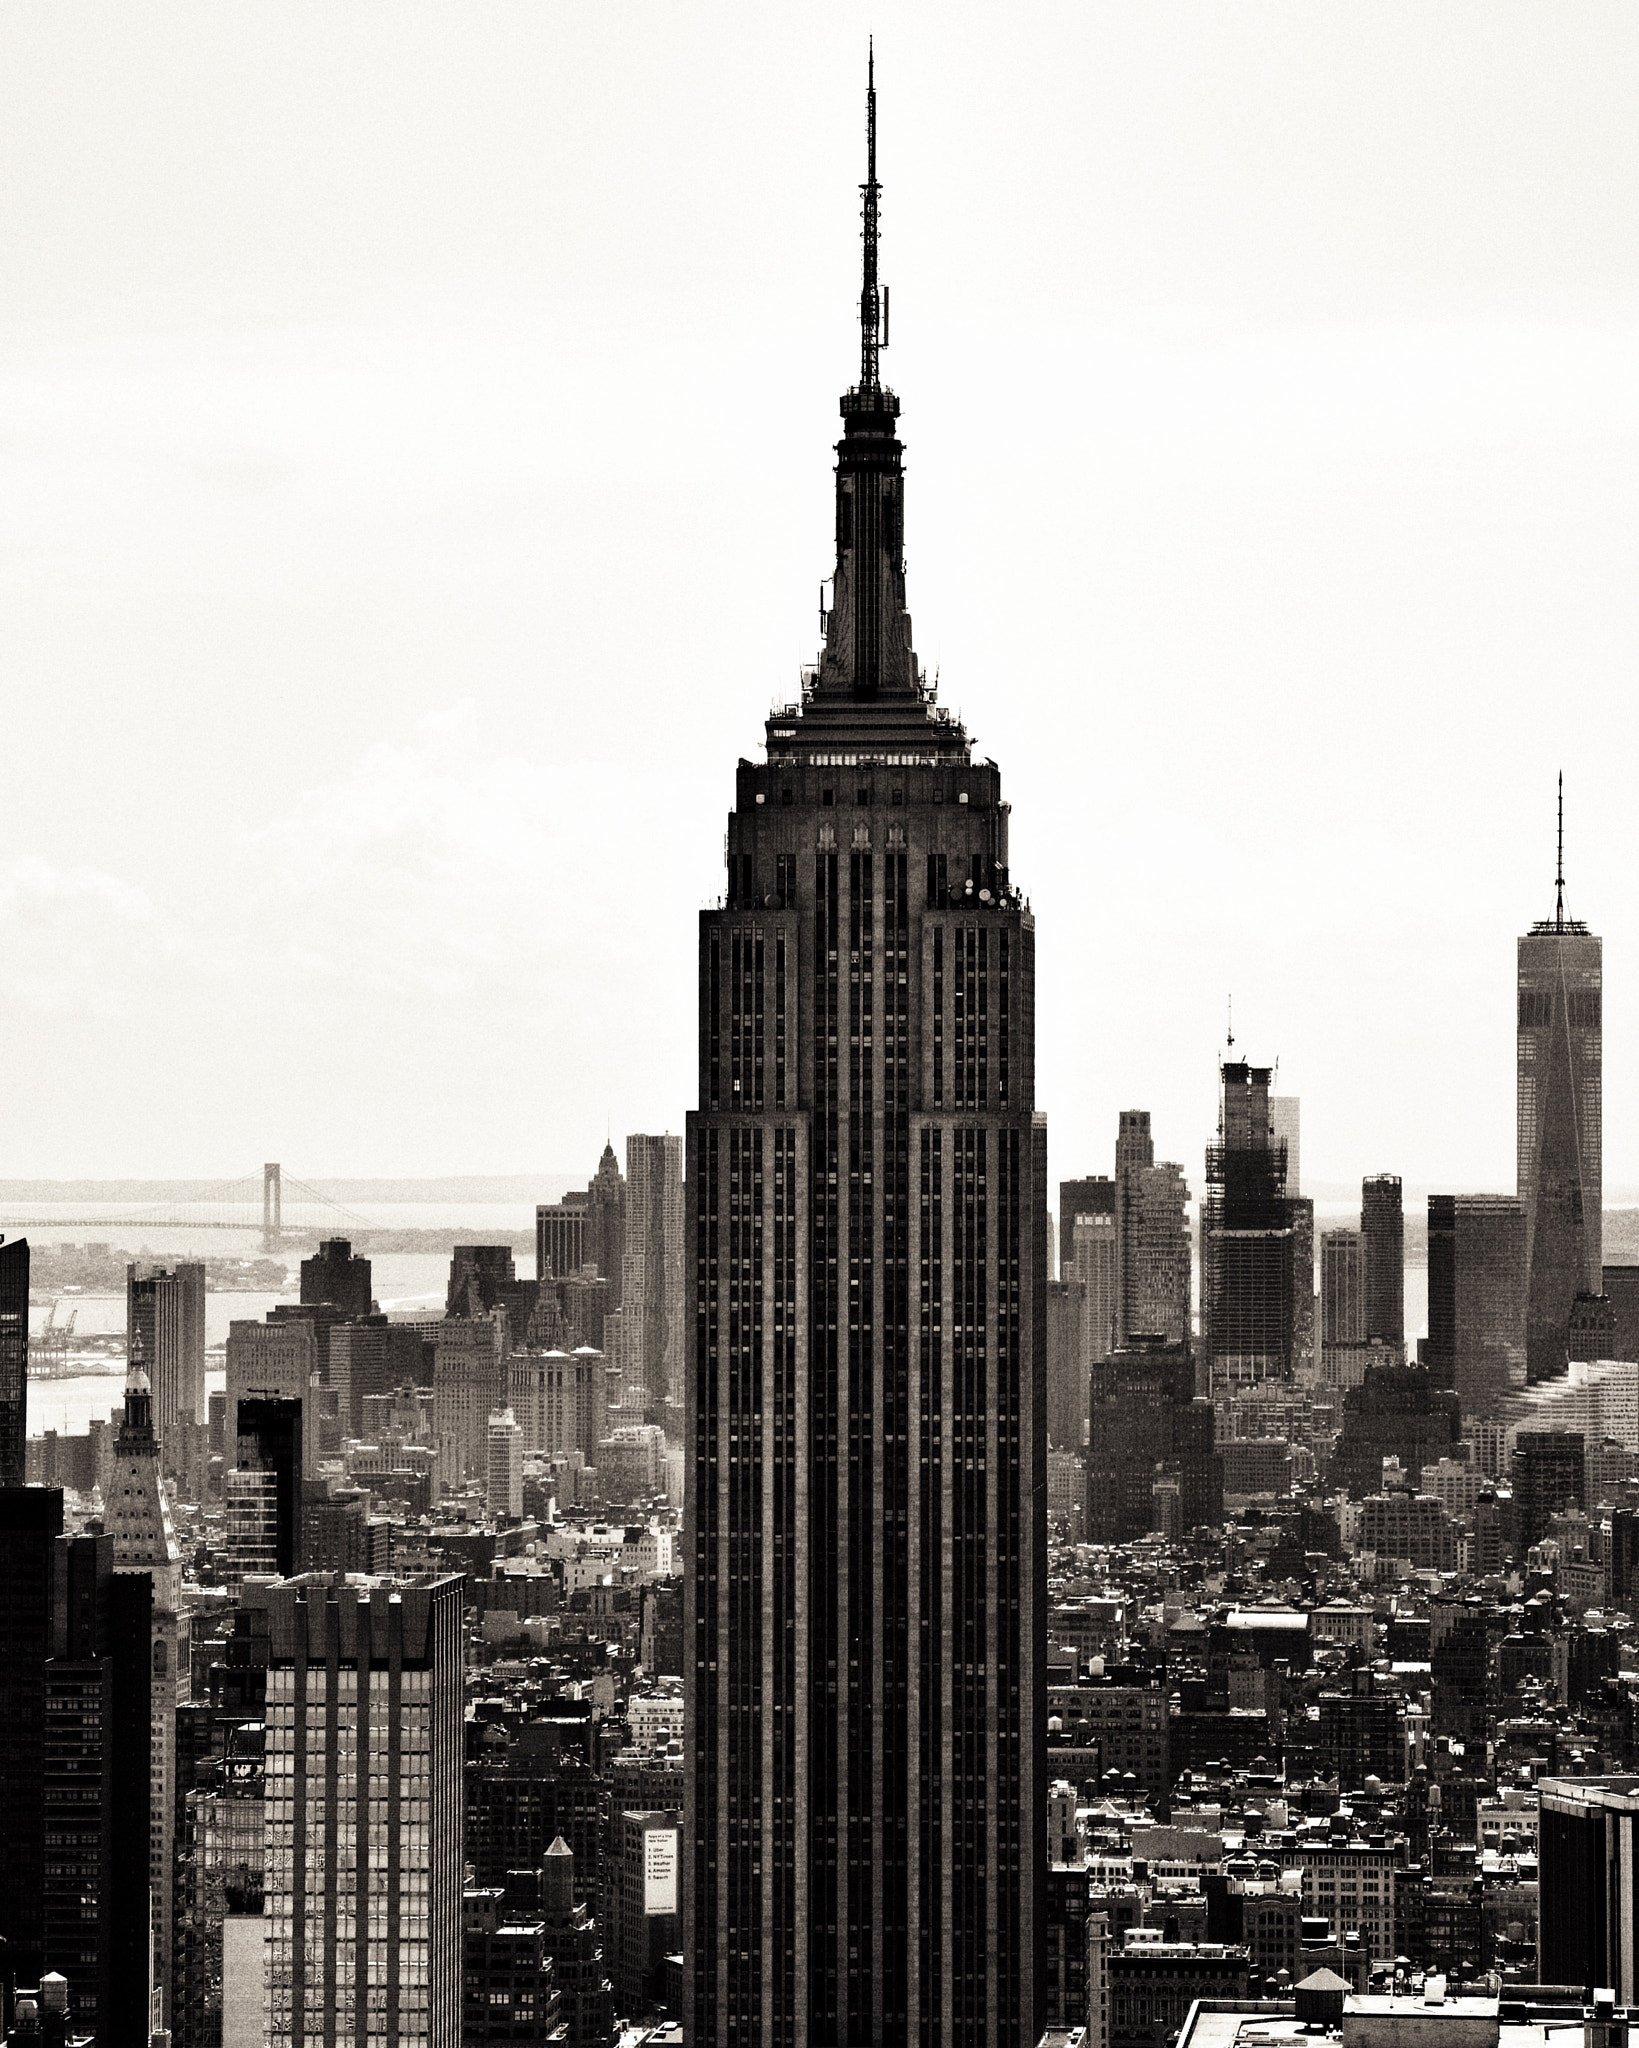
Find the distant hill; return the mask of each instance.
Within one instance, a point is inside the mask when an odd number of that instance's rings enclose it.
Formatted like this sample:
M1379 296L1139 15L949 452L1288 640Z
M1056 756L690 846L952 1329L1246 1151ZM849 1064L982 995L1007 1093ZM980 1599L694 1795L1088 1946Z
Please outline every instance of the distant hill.
M301 1178L320 1195L343 1206L359 1203L505 1203L555 1201L573 1188L586 1186L593 1167L578 1175L562 1173L451 1176L439 1178ZM28 1202L141 1203L199 1201L224 1184L218 1179L122 1179L100 1180L0 1179L0 1206L11 1207Z

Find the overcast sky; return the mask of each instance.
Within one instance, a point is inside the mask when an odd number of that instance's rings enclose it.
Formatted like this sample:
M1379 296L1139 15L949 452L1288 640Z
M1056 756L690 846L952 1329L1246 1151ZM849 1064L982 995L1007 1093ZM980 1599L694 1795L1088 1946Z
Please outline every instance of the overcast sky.
M907 458L910 597L920 654L1005 777L1016 876L1038 913L1040 1085L1055 1175L1108 1168L1119 1107L1149 1105L1159 1148L1198 1181L1230 991L1238 1044L1303 1099L1305 1181L1396 1169L1414 1184L1512 1188L1514 937L1552 905L1555 770L1567 773L1569 902L1606 937L1606 1189L1639 1182L1639 712L1639 9L1619 4L893 6L7 4L0 17L0 1174L239 1173L277 1156L297 1175L591 1168L606 1130L680 1128L694 1088L696 911L717 890L734 765L816 649L838 393L854 378L865 33L877 34L886 276Z

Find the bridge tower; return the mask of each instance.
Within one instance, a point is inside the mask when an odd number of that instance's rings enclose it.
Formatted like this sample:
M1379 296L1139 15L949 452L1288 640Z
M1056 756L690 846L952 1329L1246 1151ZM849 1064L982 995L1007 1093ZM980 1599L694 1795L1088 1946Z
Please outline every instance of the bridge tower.
M263 1182L263 1217L262 1234L264 1251L273 1252L282 1248L282 1188L280 1163L272 1162L264 1165Z

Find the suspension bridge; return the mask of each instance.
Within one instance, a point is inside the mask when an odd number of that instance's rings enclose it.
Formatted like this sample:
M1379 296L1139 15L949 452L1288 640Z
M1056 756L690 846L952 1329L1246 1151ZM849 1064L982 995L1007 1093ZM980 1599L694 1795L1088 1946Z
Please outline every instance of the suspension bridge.
M271 1162L255 1173L206 1187L179 1198L148 1205L121 1204L71 1215L0 1215L0 1231L72 1227L89 1229L142 1227L247 1232L259 1230L264 1251L278 1251L286 1240L369 1231L369 1221L293 1176L285 1176L279 1163Z

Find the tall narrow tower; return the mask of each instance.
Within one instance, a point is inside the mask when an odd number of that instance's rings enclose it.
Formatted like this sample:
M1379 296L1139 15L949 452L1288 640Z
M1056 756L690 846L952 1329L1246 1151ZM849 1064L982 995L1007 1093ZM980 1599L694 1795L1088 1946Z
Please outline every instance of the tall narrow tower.
M1584 923L1566 917L1563 859L1563 779L1561 775L1555 912L1518 940L1517 1100L1518 1196L1525 1203L1528 1274L1526 1346L1527 1379L1534 1382L1558 1373L1567 1363L1570 1315L1577 1293L1602 1293L1602 941Z
M904 481L897 398L879 381L887 293L878 291L874 87L869 94L860 382L841 399L834 597L819 665L767 724L765 763L740 762L728 832L726 899L700 925L699 1104L687 1133L686 1234L693 1281L686 1604L690 1845L687 2022L695 2044L1035 2043L1044 1952L1046 1133L1034 1105L1034 920L1010 879L1000 777L936 700L914 657L902 570Z

